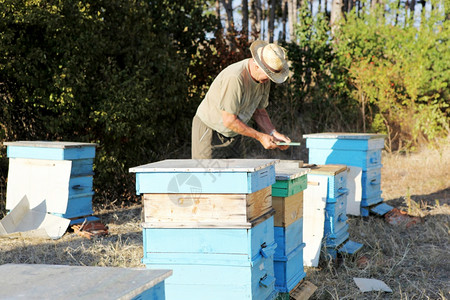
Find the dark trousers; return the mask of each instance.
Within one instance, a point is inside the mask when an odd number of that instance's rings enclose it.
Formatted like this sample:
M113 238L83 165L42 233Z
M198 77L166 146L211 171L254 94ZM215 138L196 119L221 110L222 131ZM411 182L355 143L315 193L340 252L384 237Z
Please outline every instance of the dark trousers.
M196 115L193 119L192 126L192 147L191 149L192 159L212 159L242 158L241 143L241 136L239 135L235 137L227 137L210 128L202 122L200 118Z

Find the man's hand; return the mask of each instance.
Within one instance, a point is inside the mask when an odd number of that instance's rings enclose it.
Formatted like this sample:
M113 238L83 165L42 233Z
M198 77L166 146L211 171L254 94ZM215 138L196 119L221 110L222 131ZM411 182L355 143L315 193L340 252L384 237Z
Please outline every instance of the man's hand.
M290 138L280 133L275 130L273 132L273 136L275 140L275 143L279 141L287 143L289 143L291 142ZM285 145L283 146L277 146L279 149L284 150L288 149L289 147L289 145Z
M259 139L258 137L258 141L262 144L265 149L274 149L280 147L280 148L284 146L278 146L274 137L270 135L261 133Z

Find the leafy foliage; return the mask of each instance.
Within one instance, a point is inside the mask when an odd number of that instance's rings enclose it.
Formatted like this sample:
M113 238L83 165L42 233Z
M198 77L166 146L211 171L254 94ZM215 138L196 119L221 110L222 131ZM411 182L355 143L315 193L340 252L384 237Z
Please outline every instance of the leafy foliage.
M291 63L291 76L285 84L276 86L272 89L273 93L274 104L270 107L270 113L280 119L275 122L281 125L284 132L306 133L337 130L358 131L358 115L355 111L355 102L346 97L347 92L344 75L334 54L329 34L330 30L326 16L320 12L314 16L306 5L300 11L300 21L295 28L299 43L288 43L284 45Z
M190 136L190 121L195 111L187 92L190 78L186 72L197 50L197 45L205 41L205 32L211 31L214 19L203 16L203 7L198 1L167 1L163 0L145 1L74 1L64 0L56 1L6 0L0 2L1 19L0 24L0 81L1 121L4 140L37 139L94 142L99 144L95 165L96 172L95 181L97 196L123 199L135 193L132 177L127 171L130 167L171 156L184 147Z
M337 36L336 52L341 65L348 70L348 79L351 89L350 96L361 104L364 119L371 123L366 127L371 130L388 133L389 149L412 149L422 142L436 142L450 133L449 124L449 112L450 55L449 48L450 24L441 10L431 10L429 18L423 18L420 27L408 19L402 24L393 24L392 20L397 11L392 9L391 13L376 12L358 17L355 13L349 14L346 22L342 23Z

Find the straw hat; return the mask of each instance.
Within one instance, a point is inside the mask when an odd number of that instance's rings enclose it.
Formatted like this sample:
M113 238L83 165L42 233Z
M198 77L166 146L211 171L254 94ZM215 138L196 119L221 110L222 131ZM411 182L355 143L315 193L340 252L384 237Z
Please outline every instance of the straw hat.
M287 79L289 72L289 67L287 62L284 48L272 43L268 43L264 41L260 40L256 40L251 44L250 49L253 58L257 64L272 81L276 83L283 83Z

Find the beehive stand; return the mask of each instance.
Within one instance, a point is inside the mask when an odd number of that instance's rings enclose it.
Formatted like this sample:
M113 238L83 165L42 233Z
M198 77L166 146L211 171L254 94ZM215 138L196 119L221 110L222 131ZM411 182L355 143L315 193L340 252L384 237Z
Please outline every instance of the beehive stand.
M309 164L316 164L320 165L331 164L344 164L348 166L354 166L362 168L362 177L361 181L362 187L361 212L361 216L368 216L370 212L382 215L393 208L386 204L382 204L381 191L381 151L384 147L384 140L387 135L379 134L353 133L318 133L316 134L308 134L303 136L306 140L306 146L309 150Z
M275 180L275 164L278 160L247 160L243 159L227 160L181 160L161 161L133 168L129 171L136 173L136 193L143 196L144 207L143 240L144 246L144 263L149 268L164 268L174 270L174 275L166 281L166 299L272 299L276 297L273 257L277 245L274 240L274 211L272 207L271 187Z
M171 270L154 270L98 267L54 265L31 264L6 264L0 266L0 299L7 299L96 299L142 299L165 300L165 289L164 280L173 274Z

